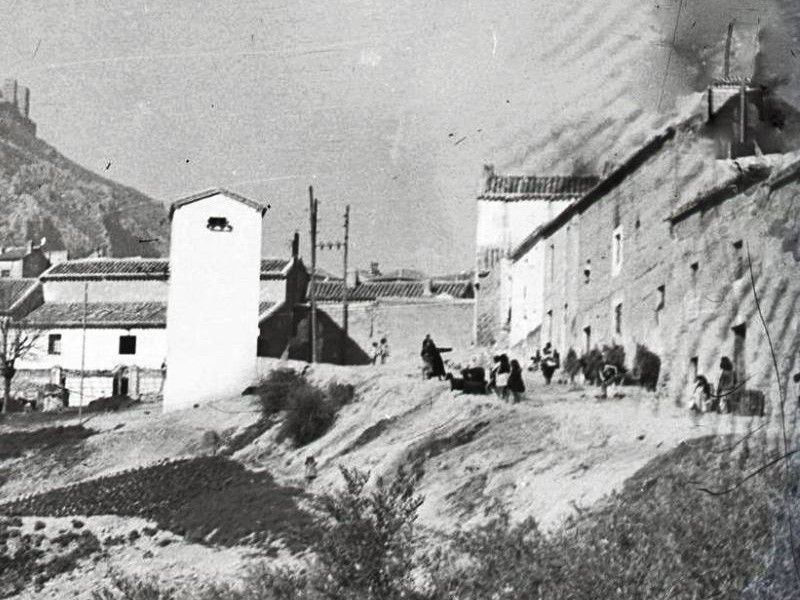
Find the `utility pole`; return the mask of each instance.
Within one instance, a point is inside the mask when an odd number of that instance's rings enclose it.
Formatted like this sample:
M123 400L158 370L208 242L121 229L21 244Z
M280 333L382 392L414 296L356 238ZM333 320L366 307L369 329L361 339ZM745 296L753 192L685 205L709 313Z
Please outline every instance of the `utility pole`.
M81 364L81 369L79 393L78 420L80 421L82 417L82 408L84 400L84 381L85 365L86 343L86 328L88 304L88 281L84 283L84 299L83 306L82 329L82 341Z
M345 209L344 224L343 270L342 302L343 310L342 316L343 332L342 357L342 364L347 364L346 351L347 353L348 327L348 262L349 240L350 204L348 204Z
M310 334L311 340L311 363L317 363L317 327L315 277L316 279L316 261L317 239L317 218L318 200L314 197L313 186L309 186L310 229L311 255L310 299L311 307L311 330Z

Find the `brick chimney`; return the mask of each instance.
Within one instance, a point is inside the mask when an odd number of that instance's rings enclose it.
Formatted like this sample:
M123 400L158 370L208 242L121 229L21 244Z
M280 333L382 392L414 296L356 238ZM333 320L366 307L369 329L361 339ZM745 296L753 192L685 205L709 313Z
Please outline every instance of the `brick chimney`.
M299 246L300 242L299 233L295 231L291 246L292 258L293 260L297 260L299 256Z
M29 239L26 242L25 250L26 254L30 254L32 252L33 248L33 241Z
M380 270L379 269L379 263L376 261L372 261L370 264L370 275L375 276L380 276L381 274Z

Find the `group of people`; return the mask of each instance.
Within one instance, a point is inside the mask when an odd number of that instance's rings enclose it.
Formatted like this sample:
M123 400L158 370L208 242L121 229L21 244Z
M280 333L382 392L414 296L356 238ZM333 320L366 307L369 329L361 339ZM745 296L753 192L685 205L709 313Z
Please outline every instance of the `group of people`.
M516 359L509 360L509 357L505 354L493 356L493 365L490 372L489 389L493 390L498 397L504 401L508 401L510 399L512 403L518 403L521 399L525 389L521 365Z
M726 413L731 412L737 400L739 388L739 382L732 362L728 356L722 356L720 363L720 375L715 389L704 375L696 375L689 409L697 413L715 412Z
M380 364L385 364L389 356L389 345L386 337L382 337L379 342L372 342L372 352L371 361L373 365Z

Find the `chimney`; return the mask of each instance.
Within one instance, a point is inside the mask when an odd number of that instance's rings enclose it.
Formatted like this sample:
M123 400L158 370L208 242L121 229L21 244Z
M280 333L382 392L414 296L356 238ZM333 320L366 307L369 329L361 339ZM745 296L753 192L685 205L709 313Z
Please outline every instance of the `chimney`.
M32 252L33 248L33 241L29 239L30 240L27 240L25 248L25 252L26 254L30 254Z
M30 100L30 92L29 88L22 86L18 87L18 109L20 114L25 118L29 118Z
M372 261L370 264L370 275L374 276L378 276L382 274L381 273L379 269L379 263L376 261Z
M357 269L348 269L345 283L349 289L355 287L359 284L358 277L358 273Z
M432 280L429 278L425 278L423 281L424 288L423 289L423 296L429 297L433 295L432 286Z
M6 102L17 106L17 83L16 79L5 79L3 85L3 96Z
M293 237L291 246L292 258L293 260L297 260L299 256L299 245L300 241L298 232L295 232Z

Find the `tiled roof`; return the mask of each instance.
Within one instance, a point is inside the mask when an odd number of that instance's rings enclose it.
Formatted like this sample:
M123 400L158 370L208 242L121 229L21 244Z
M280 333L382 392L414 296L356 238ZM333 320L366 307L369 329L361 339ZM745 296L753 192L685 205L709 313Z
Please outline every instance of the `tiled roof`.
M348 300L353 302L366 301L373 301L379 298L420 298L426 296L426 283L422 281L414 281L410 282L366 282L348 290ZM470 283L466 281L433 281L431 285L431 296L449 295L455 298L472 298L472 288ZM315 287L315 295L317 300L321 302L337 302L342 300L342 282L318 282Z
M282 279L286 277L292 265L292 259L282 258L261 258L261 279Z
M268 314L278 303L274 301L265 301L263 300L259 302L259 318L260 320L266 317Z
M370 281L379 281L383 282L388 281L412 281L425 279L425 274L417 270L400 268L402 269L396 269L374 277Z
M487 177L485 186L478 198L480 200L501 200L506 201L529 200L562 200L577 199L585 194L598 183L599 178L595 176L554 176L546 177L511 175L493 175Z
M113 258L93 258L66 261L55 265L43 273L41 277L42 281L55 280L88 279L157 279L166 280L168 276L169 259Z
M7 313L13 309L15 304L22 299L25 295L33 290L39 283L37 279L13 279L5 278L0 280L0 313Z
M86 323L88 327L99 328L162 328L166 326L166 303L154 302L102 302L86 304ZM25 319L26 322L39 327L51 327L70 328L83 327L84 303L78 303L46 303L30 313Z
M176 210L188 204L217 195L223 195L240 202L256 210L261 212L262 216L266 211L268 207L260 203L228 190L221 188L212 188L191 195L178 200L172 203L169 212L170 219Z
M14 247L6 248L4 252L0 256L0 261L13 261L20 260L31 252L24 246L22 247Z

